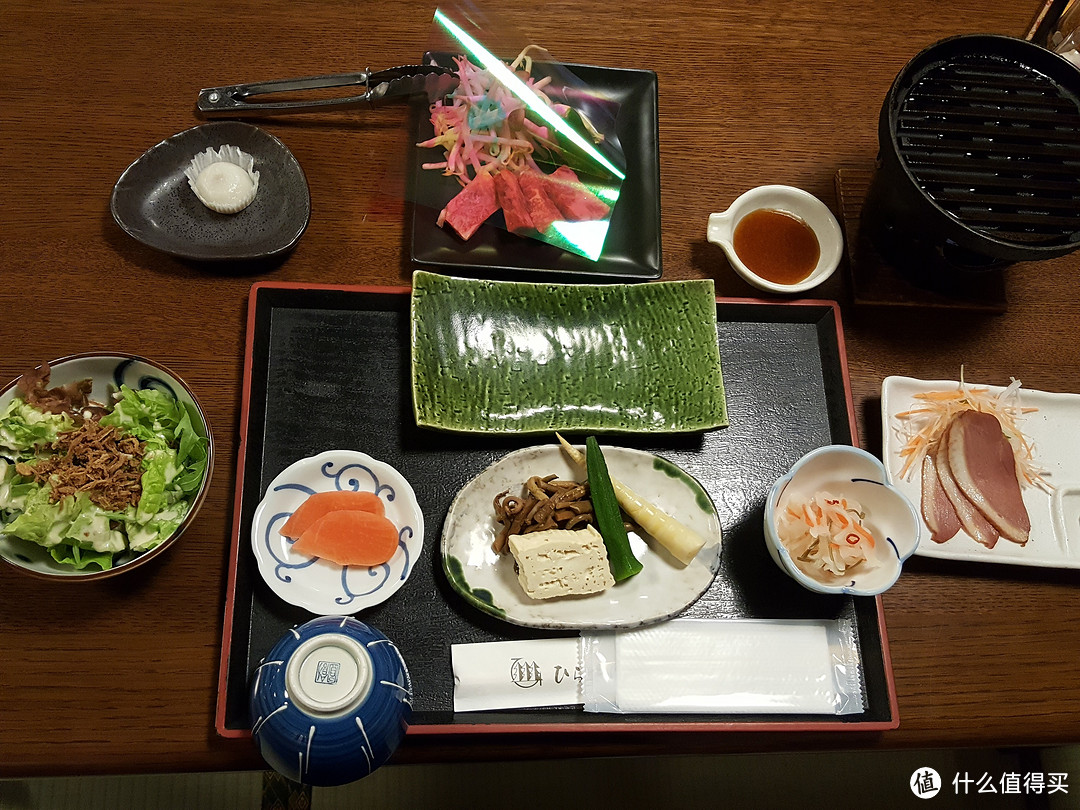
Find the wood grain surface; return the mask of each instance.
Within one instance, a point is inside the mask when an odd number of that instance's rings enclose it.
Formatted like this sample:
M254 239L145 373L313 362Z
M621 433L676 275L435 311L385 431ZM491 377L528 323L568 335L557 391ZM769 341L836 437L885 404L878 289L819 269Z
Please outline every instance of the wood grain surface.
M432 5L411 0L275 0L69 3L7 0L0 38L0 186L4 202L0 235L0 379L10 380L44 360L90 350L134 352L156 359L182 375L199 396L217 438L218 462L210 494L194 526L168 554L133 575L92 584L48 583L0 568L0 776L228 769L262 766L250 743L217 738L213 722L237 448L246 296L254 281L406 285L411 275L399 185L409 134L405 107L257 122L289 145L306 173L313 198L310 228L286 260L256 267L202 266L174 260L132 240L111 220L108 197L121 172L152 145L198 123L193 104L200 87L411 63L433 44ZM800 185L835 206L834 178L838 169L873 167L879 106L895 75L913 54L940 38L961 33L1024 34L1040 3L1011 0L790 2L786 0L662 3L504 0L491 44L540 42L564 60L658 72L664 279L713 278L721 296L755 296L705 237L706 218L750 187L770 182ZM408 737L399 762L517 757L874 747L1036 745L1076 741L1080 735L1080 572L956 564L915 558L884 601L899 700L900 728L887 734L730 734L461 739ZM817 292L841 302L861 443L880 452L880 382L889 374L955 379L962 364L968 379L1001 384L1016 376L1029 388L1080 392L1080 258L1073 256L1008 268L1005 314L870 310L854 307L844 271Z

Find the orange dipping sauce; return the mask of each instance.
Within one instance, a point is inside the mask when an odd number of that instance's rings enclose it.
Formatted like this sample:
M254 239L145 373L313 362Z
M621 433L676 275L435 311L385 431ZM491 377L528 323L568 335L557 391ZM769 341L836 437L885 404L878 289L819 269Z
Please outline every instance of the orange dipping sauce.
M736 253L745 266L763 279L779 284L794 284L806 279L816 267L820 254L820 246L815 233L802 219L784 212L770 209L759 209L749 213L738 222L733 234L733 246Z

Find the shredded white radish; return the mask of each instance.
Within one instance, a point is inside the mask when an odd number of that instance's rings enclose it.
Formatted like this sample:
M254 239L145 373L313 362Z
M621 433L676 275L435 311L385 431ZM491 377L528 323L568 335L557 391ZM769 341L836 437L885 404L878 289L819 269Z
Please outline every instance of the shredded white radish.
M816 579L826 575L833 577L846 577L857 566L869 567L869 555L875 544L875 538L863 524L866 515L860 504L853 499L837 496L825 491L820 491L806 501L787 503L777 516L777 533L799 567Z

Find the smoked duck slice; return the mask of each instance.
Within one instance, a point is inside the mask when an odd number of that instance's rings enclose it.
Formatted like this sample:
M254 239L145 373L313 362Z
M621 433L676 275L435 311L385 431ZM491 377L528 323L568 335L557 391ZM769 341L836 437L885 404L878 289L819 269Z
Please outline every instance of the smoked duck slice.
M962 526L956 511L944 490L937 472L933 456L928 453L923 459L921 498L921 510L927 526L931 532L931 539L937 543L943 543L955 536Z
M975 505L1001 536L1021 545L1028 543L1031 523L1024 503L1016 470L1016 462L1012 446L1002 431L1000 422L993 414L969 410L957 415L951 423L946 436L948 465L957 484L969 501Z
M979 510L967 497L956 482L949 464L948 440L954 423L950 423L933 456L936 470L942 489L953 506L960 523L965 532L977 542L989 548L994 548L1000 535Z

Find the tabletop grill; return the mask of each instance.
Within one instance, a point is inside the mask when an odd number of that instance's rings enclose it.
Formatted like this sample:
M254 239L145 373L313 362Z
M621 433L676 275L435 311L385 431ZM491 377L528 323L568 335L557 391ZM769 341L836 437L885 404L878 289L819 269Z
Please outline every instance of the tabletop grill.
M1080 247L1080 70L1056 54L1026 41L996 36L963 36L941 41L915 57L897 77L883 106L879 127L879 166L867 200L866 211L873 232L891 231L885 251L895 253L901 241L915 242L962 268L994 267L1006 262L1053 257Z

